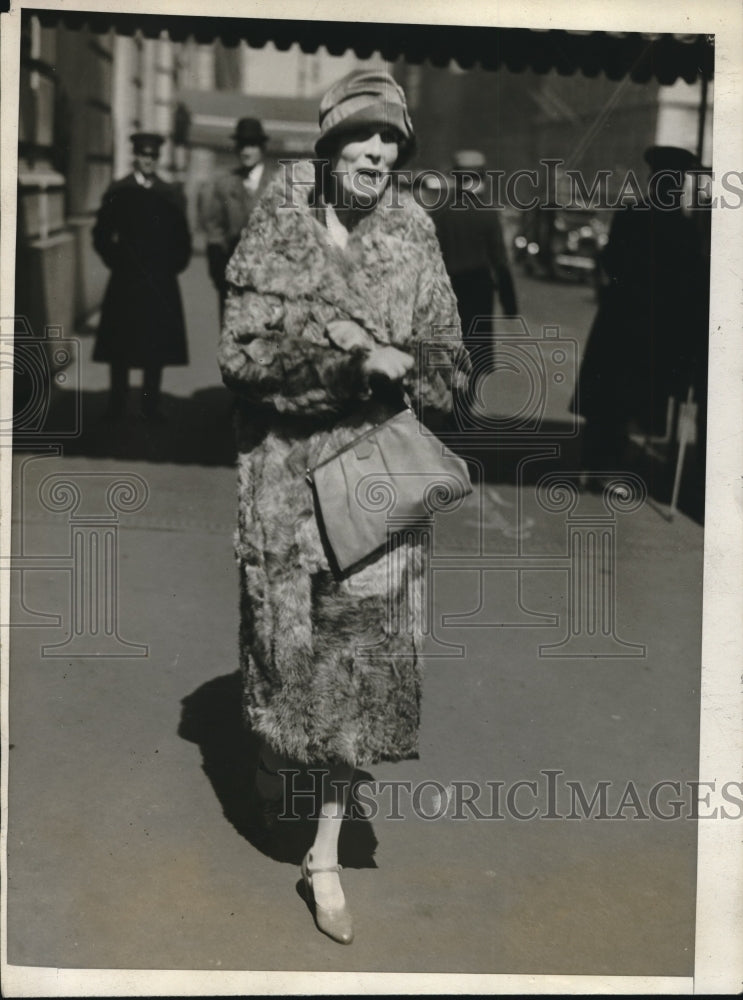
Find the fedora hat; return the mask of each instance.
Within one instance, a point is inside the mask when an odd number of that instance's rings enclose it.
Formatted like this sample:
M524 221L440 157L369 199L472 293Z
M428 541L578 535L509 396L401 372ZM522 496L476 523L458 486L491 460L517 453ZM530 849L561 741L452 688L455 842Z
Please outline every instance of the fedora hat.
M264 131L260 120L250 117L244 117L239 120L235 126L235 130L231 137L238 145L262 145L267 142L268 138Z

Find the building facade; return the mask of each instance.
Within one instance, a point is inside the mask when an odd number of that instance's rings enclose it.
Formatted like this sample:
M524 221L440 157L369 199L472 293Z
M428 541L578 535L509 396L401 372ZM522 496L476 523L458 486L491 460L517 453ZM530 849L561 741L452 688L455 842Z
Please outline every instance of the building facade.
M113 179L130 170L130 132L140 129L158 130L169 138L162 158L164 175L172 177L178 166L172 141L177 47L166 38L118 37L113 31L97 34L87 28L45 27L39 18L26 10L23 17L19 103L18 194L15 314L26 318L28 327L39 337L47 326L61 327L65 335L81 328L100 305L108 272L92 248L92 227L104 192Z
M661 86L655 79L639 85L627 77L615 82L602 73L590 78L580 73L564 76L557 73L487 71L477 67L464 72L454 63L439 69L426 63L416 66L400 62L395 73L406 90L418 136L417 168L448 171L454 150L465 148L482 150L490 168L508 173L537 169L541 160L561 160L567 168L580 171L589 184L599 170L610 170L609 193L615 195L630 169L643 181L648 171L642 155L651 143L677 145L696 151L698 147L702 83L688 84L681 80L671 86ZM710 88L701 152L703 159L711 163L712 148Z

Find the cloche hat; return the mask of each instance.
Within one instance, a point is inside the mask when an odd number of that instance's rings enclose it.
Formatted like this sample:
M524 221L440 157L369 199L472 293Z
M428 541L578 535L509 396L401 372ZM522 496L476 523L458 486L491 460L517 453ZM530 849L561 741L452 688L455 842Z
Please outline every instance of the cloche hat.
M404 92L390 74L379 70L359 70L349 74L331 86L321 100L319 110L320 135L314 146L319 157L327 156L335 138L343 133L360 125L379 124L395 128L400 133L401 139L397 165L412 154L415 140L413 128L408 111Z

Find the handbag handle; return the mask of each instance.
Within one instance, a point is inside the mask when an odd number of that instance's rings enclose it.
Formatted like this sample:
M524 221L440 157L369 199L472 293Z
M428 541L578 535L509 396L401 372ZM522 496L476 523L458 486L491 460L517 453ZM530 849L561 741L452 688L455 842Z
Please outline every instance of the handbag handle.
M381 426L386 422L386 418L373 426L363 434L339 450L345 451L351 448L361 448L362 452L366 449L365 439L369 437ZM403 411L406 410L415 416L411 398L403 383L400 382L395 384L399 391L400 398L403 404ZM312 478L313 468L307 467L305 471L305 478L309 485L312 485ZM332 459L336 455L332 455L318 463L317 467L321 466ZM363 459L363 453L357 456Z
M313 484L312 475L315 468L319 468L335 458L339 453L354 449L360 459L366 457L372 452L363 453L367 451L366 444L367 439L371 438L380 427L387 423L389 417L375 424L356 438L346 444L333 454L319 462L313 467L307 467L305 471L305 478L309 485ZM415 417L411 399L407 392L401 386L404 408L397 416L406 411Z

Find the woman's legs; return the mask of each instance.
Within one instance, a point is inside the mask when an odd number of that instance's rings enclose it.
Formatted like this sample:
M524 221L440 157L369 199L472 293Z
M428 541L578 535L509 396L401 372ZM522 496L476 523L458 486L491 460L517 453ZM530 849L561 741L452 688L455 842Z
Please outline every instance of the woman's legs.
M311 850L312 866L318 868L331 867L338 864L338 841L345 808L348 791L353 773L353 766L343 764L341 765L330 765L324 768L322 787L322 799L318 816L318 824L315 839Z
M351 918L345 906L345 898L340 882L338 867L338 841L344 814L347 795L354 769L349 765L332 765L324 769L321 802L315 839L302 865L306 885L313 896L315 920L319 929L341 943L350 943L353 937Z
M318 825L314 842L311 851L316 867L329 867L337 864L337 847L347 796L354 770L351 765L336 765L327 765L322 768L322 783L321 802L318 812ZM265 800L283 800L286 787L293 788L293 783L285 781L284 769L297 769L288 758L272 749L268 744L262 743L255 779L255 785L258 795Z
M350 917L345 909L345 899L340 882L338 868L338 843L349 790L354 770L353 765L341 764L312 769L322 776L317 828L314 841L304 860L302 868L314 906L315 918L319 928L336 940L349 944L353 936ZM293 766L287 758L263 744L256 770L255 793L260 802L276 817L287 805L292 812L291 803L284 803L287 784L281 771ZM264 816L265 833L272 832Z

